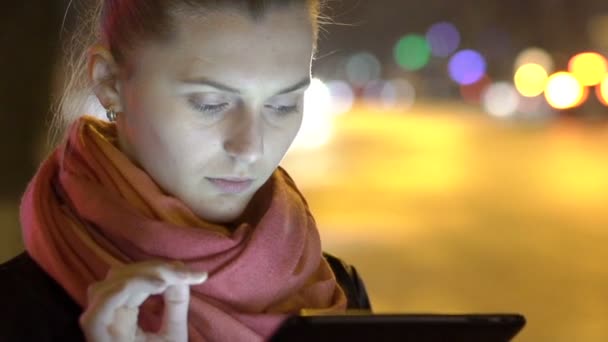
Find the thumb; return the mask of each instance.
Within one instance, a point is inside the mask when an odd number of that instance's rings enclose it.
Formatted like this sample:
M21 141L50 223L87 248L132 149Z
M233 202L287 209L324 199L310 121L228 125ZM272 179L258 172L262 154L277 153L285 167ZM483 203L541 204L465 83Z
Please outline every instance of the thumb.
M188 330L187 326L188 318L188 313L190 294L190 286L187 284L176 284L168 287L163 296L164 298L164 310L163 321L161 331L162 335L169 340L174 341L187 341L188 337Z

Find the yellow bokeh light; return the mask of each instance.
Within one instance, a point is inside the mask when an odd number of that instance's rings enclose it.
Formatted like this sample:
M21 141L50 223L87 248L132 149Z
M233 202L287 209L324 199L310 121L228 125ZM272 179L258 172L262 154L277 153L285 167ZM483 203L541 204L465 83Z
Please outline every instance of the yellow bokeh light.
M596 87L596 93L598 100L604 104L604 105L608 106L608 75L603 77L604 78L600 84Z
M579 79L582 85L587 86L593 86L599 84L604 78L607 72L608 68L606 59L600 54L592 52L584 52L586 53L581 53L574 56L570 59L568 68L569 72Z
M529 63L519 67L516 72L514 78L514 83L516 88L521 95L528 97L534 97L540 95L544 91L548 76L547 72L541 64Z
M548 78L545 90L545 97L551 106L557 109L564 109L576 107L584 102L586 93L586 90L578 79L573 74L566 72L557 72Z

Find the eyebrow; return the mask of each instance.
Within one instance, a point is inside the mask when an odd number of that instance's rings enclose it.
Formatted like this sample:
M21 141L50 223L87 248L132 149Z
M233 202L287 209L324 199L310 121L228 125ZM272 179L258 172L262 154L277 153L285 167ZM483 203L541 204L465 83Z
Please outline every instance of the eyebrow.
M191 80L186 80L185 83L209 86L220 90L237 94L242 92L239 90L223 84L206 78L198 78ZM304 88L309 86L311 82L310 77L307 77L293 85L283 89L276 93L275 96L285 94L299 89Z

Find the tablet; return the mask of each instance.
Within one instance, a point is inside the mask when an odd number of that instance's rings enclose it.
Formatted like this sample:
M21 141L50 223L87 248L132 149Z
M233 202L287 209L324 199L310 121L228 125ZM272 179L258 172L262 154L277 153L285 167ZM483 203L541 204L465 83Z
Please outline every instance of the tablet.
M289 341L293 342L304 341L361 341L440 342L508 342L525 326L525 317L519 314L459 314L455 315L433 314L368 314L355 313L343 315L293 316L286 320L269 341Z

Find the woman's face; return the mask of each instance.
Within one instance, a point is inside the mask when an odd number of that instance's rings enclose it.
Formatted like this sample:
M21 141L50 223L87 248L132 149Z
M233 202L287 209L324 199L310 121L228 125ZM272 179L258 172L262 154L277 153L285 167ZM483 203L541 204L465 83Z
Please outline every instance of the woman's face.
M121 111L117 121L122 149L149 173L165 191L181 199L201 217L214 222L230 222L241 214L256 191L267 181L282 159L300 127L302 116L303 94L310 81L310 66L313 42L313 30L308 10L304 5L272 9L259 21L252 20L247 15L229 11L219 11L205 17L176 14L177 33L170 43L150 43L139 48L131 55L133 68L131 76L119 84Z

